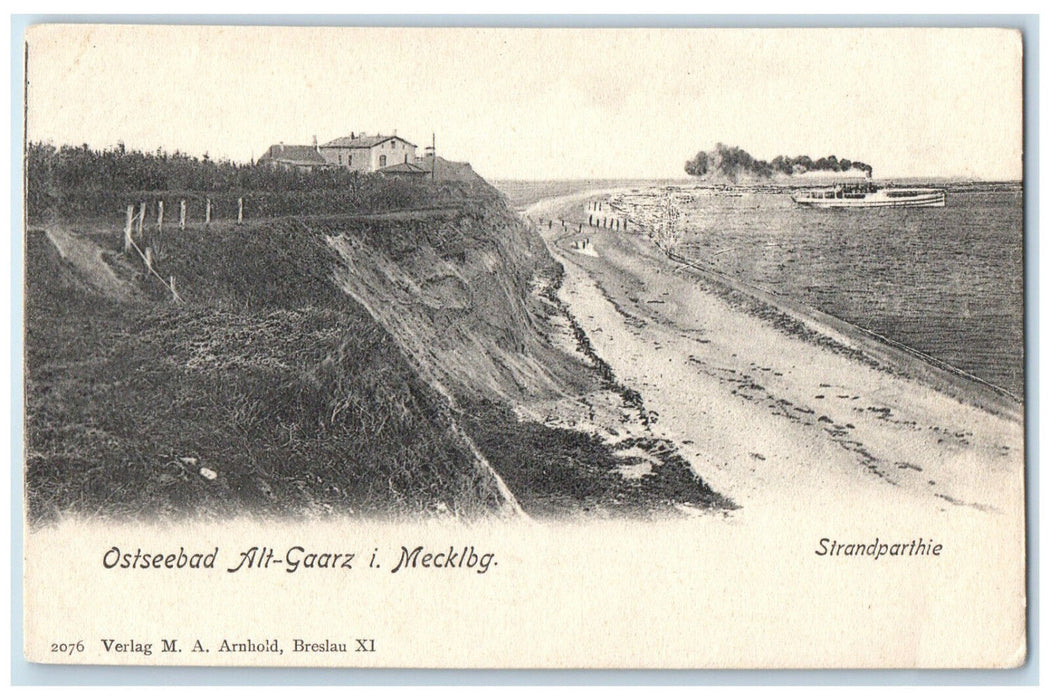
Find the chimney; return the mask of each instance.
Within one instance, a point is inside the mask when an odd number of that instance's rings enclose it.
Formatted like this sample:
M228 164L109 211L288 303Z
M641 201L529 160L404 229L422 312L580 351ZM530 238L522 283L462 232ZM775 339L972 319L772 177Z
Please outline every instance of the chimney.
M356 137L355 133L352 131L351 130L350 137L351 139L355 139Z
M315 151L319 151L318 140L316 135L313 135L312 139L313 147Z
M282 156L283 155L284 149L284 143L282 140L279 145L279 152Z

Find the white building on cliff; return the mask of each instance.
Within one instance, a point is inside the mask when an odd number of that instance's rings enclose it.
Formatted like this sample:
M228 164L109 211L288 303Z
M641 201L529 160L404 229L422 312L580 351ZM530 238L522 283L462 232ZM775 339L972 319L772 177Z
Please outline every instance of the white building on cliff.
M366 173L379 171L386 168L401 164L411 164L416 162L416 145L396 135L371 135L350 133L350 136L340 137L319 146L319 153L329 165Z

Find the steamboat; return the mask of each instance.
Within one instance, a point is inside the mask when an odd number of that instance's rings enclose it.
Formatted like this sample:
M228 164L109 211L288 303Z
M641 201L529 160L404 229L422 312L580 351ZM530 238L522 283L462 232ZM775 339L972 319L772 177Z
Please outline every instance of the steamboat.
M795 194L792 198L797 205L815 208L857 208L880 207L944 207L946 203L946 195L944 190L928 188L900 188L896 187L880 188L870 183L842 184L829 187L804 191Z

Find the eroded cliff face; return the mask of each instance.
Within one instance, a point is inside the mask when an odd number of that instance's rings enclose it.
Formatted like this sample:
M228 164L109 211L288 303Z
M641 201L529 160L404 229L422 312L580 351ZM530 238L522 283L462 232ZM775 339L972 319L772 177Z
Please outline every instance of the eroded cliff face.
M362 514L509 515L649 514L669 511L678 504L721 505L668 446L649 438L643 410L594 353L556 294L562 271L536 231L512 212L498 192L480 186L427 208L366 213L279 217L237 225L231 222L153 233L143 242L153 249L154 276L136 255L122 254L119 224L71 222L31 233L27 240L27 491L34 522L87 512L109 517ZM177 279L178 304L164 279Z
M27 237L26 372L26 490L31 521L43 522L71 515L131 518L218 516L281 516L455 514L463 516L520 511L513 497L462 427L449 401L404 355L403 344L333 282L347 270L323 237L296 218L262 224L181 231L154 242L156 268L177 279L182 303L172 304L170 291L144 272L141 261L115 252L120 232L87 233L79 226L30 231Z
M558 396L594 384L582 364L550 343L549 311L533 291L557 274L557 267L540 238L506 208L501 200L495 199L453 211L428 212L392 219L363 221L351 226L325 225L327 241L346 265L336 276L337 284L371 313L401 344L422 375L452 399L481 398L511 403Z
M656 416L648 414L637 392L619 383L557 295L563 272L536 230L509 210L502 197L442 211L406 212L388 216L309 223L340 257L335 283L366 310L396 341L419 375L448 401L455 424L498 486L503 507L542 517L629 515L644 517L733 506L707 487L672 444L650 432Z

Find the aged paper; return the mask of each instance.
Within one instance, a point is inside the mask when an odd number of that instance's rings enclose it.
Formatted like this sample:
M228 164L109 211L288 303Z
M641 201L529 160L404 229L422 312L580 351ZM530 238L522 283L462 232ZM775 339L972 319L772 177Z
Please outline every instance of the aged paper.
M25 291L25 657L35 663L466 668L1008 668L1026 661L1022 36L1008 29L670 29L332 28L40 25L27 32Z

